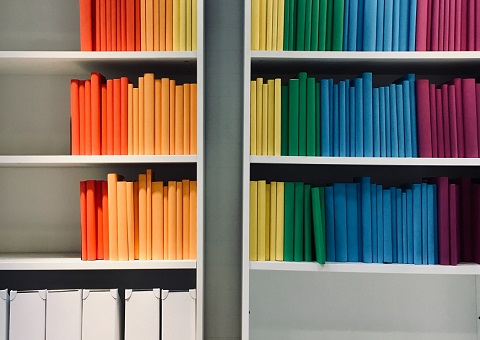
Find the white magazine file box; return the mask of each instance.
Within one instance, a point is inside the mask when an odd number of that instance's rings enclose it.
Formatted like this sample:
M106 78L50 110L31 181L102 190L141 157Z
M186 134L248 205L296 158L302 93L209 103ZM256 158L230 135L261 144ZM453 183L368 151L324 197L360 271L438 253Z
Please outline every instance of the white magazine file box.
M67 339L72 340L81 340L82 308L82 289L77 289L75 290L47 290L47 296L46 319L46 340L63 340Z
M9 293L7 289L3 289L5 290L0 290L0 340L6 340L8 339L9 327L9 314L10 308L9 306L10 302Z
M45 340L46 310L47 290L36 290L34 291L11 291L10 296L10 340Z
M145 290L139 290L125 289L125 340L135 340L139 339L146 340L158 340L160 336L160 289Z
M179 339L186 340L195 340L196 322L196 289L192 289L188 291L174 291L162 290L162 340L175 340Z
M82 330L82 340L121 340L121 320L120 316L121 310L121 300L117 289L111 289L109 290L83 290Z

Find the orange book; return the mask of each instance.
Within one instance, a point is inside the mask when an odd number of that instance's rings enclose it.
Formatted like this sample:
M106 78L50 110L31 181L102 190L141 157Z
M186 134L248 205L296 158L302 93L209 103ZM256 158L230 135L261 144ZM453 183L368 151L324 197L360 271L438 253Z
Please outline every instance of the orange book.
M80 181L80 214L81 236L81 260L87 260L87 214L86 191L86 181Z
M166 0L166 17L165 21L166 29L165 28L166 36L166 42L165 47L166 51L173 51L173 12L174 0Z
M121 115L121 79L114 79L113 82L113 135L114 155L121 155L121 120L122 122Z
M108 51L112 51L112 18L111 20L112 14L112 1L114 0L106 0L106 50Z
M93 26L93 13L92 0L80 0L79 4L80 6L79 10L80 18L80 43L81 51L93 51L93 34L92 30Z
M71 125L71 155L80 155L80 115L79 92L79 79L72 79L70 83L70 103Z
M154 148L155 140L154 142L155 126L154 118L155 116L155 82L153 73L145 73L144 76L144 139L144 150L146 155L154 155Z
M141 155L145 155L145 99L144 90L145 92L144 83L144 79L143 77L139 77L139 154Z
M102 198L103 200L102 193L102 181L95 181L95 203L97 219L97 230L96 259L104 259L104 249L103 244L104 246L103 233L103 213Z
M176 223L177 215L176 211L177 203L177 183L174 181L168 181L168 230L167 234L168 240L168 260L176 260L177 258L177 221Z
M147 260L147 185L146 174L138 174L139 192L139 197L138 201L139 211L139 260Z
M127 123L128 129L128 155L132 155L134 154L133 143L133 84L128 84L128 111L127 109L128 115L128 125Z
M152 260L164 260L164 251L163 247L164 239L163 229L164 215L164 193L163 182L152 182Z
M107 92L107 128L106 126L107 132L107 155L114 155L114 92L113 87L114 83L113 80L107 80L107 86L106 84Z
M99 0L100 6L100 51L107 51L107 34L106 29L107 31L107 27L106 20L107 22L106 15L106 0Z
M191 84L190 89L190 93L191 97L190 102L190 154L195 155L197 154L197 84Z
M134 87L133 92L133 152L134 156L139 154L139 89Z
M162 120L161 113L161 98L162 94L161 89L161 79L155 79L155 95L154 112L155 110L154 117L155 126L154 131L154 154L157 155L161 154L161 124Z
M135 51L141 51L141 11L140 6L141 8L140 1L142 0L135 0Z
M177 182L176 184L177 188L176 193L176 259L178 260L183 259L183 201L183 182Z
M183 154L187 155L190 154L190 101L191 97L190 90L191 87L190 84L184 84L184 94L183 99L184 103L183 105L184 113L183 120L184 118L183 131L184 140L183 143L183 147L184 149Z
M85 155L92 155L92 130L91 97L91 80L85 80Z
M91 75L91 133L92 137L91 141L92 145L92 155L101 155L101 86L103 77L100 73L92 72Z
M146 0L145 7L145 21L146 43L146 50L149 51L153 51L154 49L154 1L152 0Z
M103 220L103 242L104 258L105 260L109 260L109 222L108 199L108 182L106 181L102 181L102 198Z
M176 86L175 101L175 154L180 155L184 154L184 90L183 85L178 85L180 86Z
M161 78L161 92L162 90L161 99L161 155L169 155L169 117L170 115L169 110L170 86L169 84L170 82L168 78Z
M175 109L176 103L175 99L176 93L176 84L175 80L170 80L170 88L169 92L170 96L169 103L170 103L169 108L169 124L170 122L169 131L169 154L174 156L175 152Z
M133 182L133 193L134 215L134 259L137 260L139 259L139 183L137 182Z
M146 173L146 229L146 254L148 260L152 260L152 170L147 168Z
M85 128L86 130L85 122L86 118L85 117L85 81L79 81L79 119L80 117L79 124L79 153L80 155L84 155L86 154L85 145L85 134L86 136Z
M146 26L146 0L140 0L140 6L141 22L140 26L141 36L141 51L147 51L147 45Z
M97 229L96 231L97 219L95 201L95 180L86 180L86 192L87 214L87 260L96 260L97 252L96 245L97 247Z
M187 34L186 33L187 22L186 17L186 0L180 0L179 12L178 16L178 25L179 31L178 29L179 37L179 50L182 51L186 51L186 38ZM177 18L177 17L174 17L174 21Z
M134 193L134 189L133 182L126 182L126 192L127 226L128 250L128 260L135 260L134 254L135 248L135 224Z
M122 51L122 5L122 1L124 0L116 0L117 2L117 7L116 11L117 17L117 32L116 36L117 42L117 51Z
M95 34L94 39L92 45L92 50L95 51L100 51L101 49L101 34L100 30L101 26L101 17L100 6L100 2L101 1L98 0L94 1L94 5L95 3L94 12L95 19L94 24L94 29L93 27Z
M122 46L121 50L123 51L127 51L127 4L127 0L121 0L121 46Z
M168 241L169 243L168 236L168 187L168 183L166 187L165 185L163 188L164 196L163 194L164 200L163 204L164 210L164 221L163 225L164 227L163 232L164 248L163 246L164 251L163 253L164 259L168 259Z
M118 260L123 261L128 261L128 235L127 212L127 206L126 181L117 181L117 210L118 232Z
M107 147L107 88L106 84L102 84L101 87L101 154L104 155L108 154Z
M120 108L120 141L121 139L120 146L120 155L128 155L128 91L129 81L127 77L122 77L120 80L120 89L121 87L120 99L121 103Z
M121 0L111 0L111 30L112 38L111 36L112 51L118 51L117 40L117 23L118 25L117 21L117 2Z
M109 225L109 260L118 260L118 235L117 202L117 185L118 177L116 173L111 173L107 175L108 187L108 203Z
M189 213L190 213L189 242L190 250L189 248L190 259L197 259L197 181L190 181L190 205Z
M180 20L180 4L183 0L174 0L173 5L173 51L180 51Z
M135 0L126 0L126 50L129 51L135 51Z
M189 243L190 211L190 180L183 180L182 183L183 195L182 193L183 205L183 228L182 233L183 239L182 243L183 255L183 259L190 259L189 251L190 247Z
M153 50L156 51L160 51L160 0L153 0Z
M159 50L161 51L165 51L166 49L166 0L159 0L160 4L159 5L159 35Z

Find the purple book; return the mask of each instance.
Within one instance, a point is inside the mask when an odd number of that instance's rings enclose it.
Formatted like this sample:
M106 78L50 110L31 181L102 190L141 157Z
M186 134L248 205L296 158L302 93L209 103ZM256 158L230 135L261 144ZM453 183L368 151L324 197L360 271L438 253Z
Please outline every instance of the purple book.
M416 80L417 116L417 124L418 146L418 153L419 157L432 157L432 142L431 129L430 110L429 87L429 80L426 79Z
M464 130L463 128L464 124L462 98L462 78L455 78L449 83L455 85L455 92L456 114L457 131L458 141L457 139L458 145L458 157L463 158L465 157L465 147Z
M451 158L451 149L450 126L449 112L448 97L448 85L446 84L442 84L441 87L442 100L443 116L444 139L445 154L445 158Z
M437 120L437 129L438 151L438 157L440 158L444 158L445 156L444 129L443 128L443 108L441 90L442 89L438 88L436 90L436 98Z
M459 217L459 186L456 184L449 184L449 209L450 211L449 216L450 248L450 265L457 265L459 262L459 255L458 257L459 249L458 245L459 237L458 239Z
M472 182L471 178L460 178L460 202L461 223L462 229L460 234L461 238L461 255L460 260L463 262L474 262L473 246L475 238L474 237L472 225Z
M456 93L454 85L448 85L448 102L449 114L450 136L450 140L451 158L458 158L459 156L458 148L457 125L456 99Z
M437 177L429 180L430 183L437 185L437 208L438 242L439 264L442 265L450 265L450 239L449 216L449 185L447 177Z
M468 78L466 79L462 79L462 100L464 120L464 129L465 151L465 157L470 158L475 158L479 156L478 143L478 137L477 133L480 133L478 130L476 96L476 86L474 78Z
M432 153L432 157L437 158L439 157L438 148L437 122L436 99L435 84L430 84L430 109L431 125Z

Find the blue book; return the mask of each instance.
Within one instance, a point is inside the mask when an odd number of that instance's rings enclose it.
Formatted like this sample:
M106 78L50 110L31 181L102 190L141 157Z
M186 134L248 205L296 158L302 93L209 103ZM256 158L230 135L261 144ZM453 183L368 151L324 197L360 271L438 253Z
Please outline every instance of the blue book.
M413 200L412 204L413 206L413 264L422 264L422 229L421 222L422 224L421 211L422 206L421 203L421 184L412 184Z
M362 230L363 258L363 262L368 263L372 263L373 256L372 253L372 218L371 205L372 207L371 182L370 177L362 177L354 180L360 182L361 200L361 224Z
M320 99L321 107L321 156L333 156L330 152L331 148L330 139L329 132L330 134L330 110L329 79L323 79L320 81L321 95L321 101Z
M378 0L377 5L377 13L376 34L376 51L383 51L384 33L384 16L385 0Z
M373 157L381 157L381 148L380 143L381 145L380 126L380 97L379 92L380 94L379 88L374 88L373 91Z
M371 72L366 72L362 74L363 84L364 109L363 116L364 120L363 125L364 137L364 157L373 157L373 81Z
M406 264L408 263L408 247L407 226L407 194L405 190L403 193L402 191L402 245L403 259L403 263Z
M363 51L376 51L376 35L377 31L376 27L377 21L377 0L364 0L364 28Z
M391 206L391 214L392 222L391 226L392 234L392 263L397 263L398 261L397 244L397 211L396 212L397 200L396 190L395 186L390 188Z
M299 144L298 155L301 156L307 156L307 72L298 72L299 86L299 95L298 100L299 108L299 112L298 119L299 117L298 128L299 130L298 135L299 139L298 146Z
M415 51L416 43L416 29L417 7L417 0L410 0L409 2L408 31L408 51Z
M399 187L396 190L396 216L397 224L396 222L397 228L397 244L396 249L397 259L397 263L403 263L403 222L402 199L402 191Z
M409 12L409 2L411 1L404 1L406 0L398 2L400 7L399 10L399 51L407 51L408 49L409 26L409 18L408 20Z
M358 205L357 199L358 195L358 184L354 183L346 183L346 194L347 234L347 254L348 262L359 262L359 242L358 223L359 225L358 217L358 213L357 209Z
M363 51L363 42L364 22L364 1L366 0L358 0L358 5L357 26L357 51Z
M349 11L348 9L349 14L348 18L349 24L349 29L348 33L344 31L344 34L348 34L348 41L347 50L350 51L357 51L357 31L358 5L358 1L352 0L349 3Z
M350 80L346 78L345 83L345 97L344 95L345 101L345 122L346 126L345 130L346 146L346 155L344 156L350 157L350 130L351 126L350 121L350 95L349 97Z
M396 84L401 84L403 87L404 101L403 105L404 113L405 135L405 149L406 157L417 157L416 148L417 148L416 139L417 141L416 122L416 113L415 93L415 74L408 74L400 78L395 81ZM408 152L411 147L411 156L408 156Z
M385 0L384 23L384 41L383 43L384 47L383 51L392 51L393 43L393 1L395 0Z
M414 74L409 74L407 75L410 86L410 108L411 118L412 130L411 128L412 136L412 145L413 157L418 157L417 138L417 125L416 102L416 95L415 78L416 78Z
M386 135L386 157L392 157L392 153L391 122L391 116L390 111L391 113L390 98L390 89L387 85L385 88L385 127Z
M405 137L404 110L403 93L403 89L402 85L396 85L397 108L397 121L398 127L397 131L398 137L398 157L405 157Z
M349 128L350 134L349 133L350 144L349 142L350 147L349 156L351 157L355 157L356 155L356 130L355 126L356 120L356 108L355 110L356 101L355 86L354 88L353 86L349 88L349 113L350 119L349 119L351 127Z
M397 118L396 95L396 85L394 84L389 85L390 103L390 123L391 131L390 129L392 157L399 157L398 138L397 125L398 123Z
M428 202L427 183L422 183L421 186L421 229L422 251L422 264L428 264Z
M427 184L427 264L436 264L435 249L435 222L436 218L434 205L435 207L438 202L434 201L434 196L435 184Z
M385 94L385 87L381 87L379 90L380 95L379 96L379 107L380 111L379 115L380 131L380 157L386 157L387 155L386 132L386 114L385 101L386 103Z
M315 156L321 156L322 154L322 126L321 101L322 103L321 96L321 85L318 81L318 83L315 83L315 125L316 123L315 129L316 133L315 138Z
M348 51L348 43L349 29L350 19L349 21L350 15L350 10L349 12L350 4L350 0L344 0L344 18L343 25L344 23L343 32L343 42L342 51ZM354 2L357 0L352 0Z
M347 157L347 136L346 131L347 127L346 116L346 90L345 83L346 82L342 81L338 83L338 87L339 95L338 93L339 109L339 152L338 156L343 157Z
M392 220L391 211L392 213L391 206L391 193L390 189L384 189L383 192L383 208L384 224L383 247L383 263L392 263Z
M340 156L340 123L339 100L339 85L334 83L333 88L333 143L333 156L337 156L336 157Z
M329 262L336 262L335 252L336 254L335 243L335 237L334 212L335 214L334 207L335 207L334 200L334 195L333 186L325 186L325 210L326 244L326 260Z
M334 97L334 93L333 88L334 90L334 85L333 78L329 78L328 80L329 88L329 100L330 104L329 108L330 112L330 124L329 128L330 148L330 155L333 156L334 154L334 104L335 106Z
M358 236L359 256L359 262L363 262L363 234L362 223L360 223L362 220L362 193L361 189L360 184L357 183L358 187L357 194L357 219L359 222L357 225L358 229L358 233L359 237Z
M439 251L438 230L438 190L437 185L432 185L433 187L433 194L434 226L434 256L435 264L439 264Z
M407 200L407 209L406 207L407 215L407 262L405 263L412 264L414 263L414 258L413 235L413 193L411 188L407 189L406 188Z
M372 223L372 262L374 263L378 263L378 227L377 204L377 185L375 184L371 184L371 197L372 195L371 201L372 211L371 209Z
M303 261L304 251L304 195L304 186L305 186L303 182L294 182L295 189L294 196L295 202L295 208L294 241L294 261Z
M404 117L405 137L405 157L413 157L412 137L411 107L410 98L410 86L409 81L402 81L403 93L403 101L404 105L403 106Z
M346 214L347 216L346 207L346 183L334 183L333 185L335 210L334 211L335 252L335 260L338 262L345 262L348 260L347 245L347 235Z
M401 1L394 1L393 3L393 7L392 28L392 51L399 51L400 43L400 2L403 2Z
M355 128L355 138L356 136L355 142L356 150L355 157L363 157L364 155L363 126L363 111L364 107L363 100L363 78L356 78L354 82L356 99L355 102L356 111Z
M383 241L384 237L384 221L383 210L384 212L383 205L383 190L382 185L377 185L377 228L378 232L377 239L377 263L383 263L384 261Z

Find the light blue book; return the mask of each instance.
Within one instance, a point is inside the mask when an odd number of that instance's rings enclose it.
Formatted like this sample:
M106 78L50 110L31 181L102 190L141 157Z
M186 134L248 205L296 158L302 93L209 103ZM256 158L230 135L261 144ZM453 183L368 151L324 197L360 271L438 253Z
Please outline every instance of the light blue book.
M373 91L373 148L373 157L381 157L381 147L380 124L380 97L379 92L380 94L379 88L374 88Z
M421 186L421 229L422 251L422 264L428 264L428 202L427 183L422 183Z
M407 225L407 194L404 190L402 193L402 244L403 262L401 263L407 264L408 262L408 246Z
M399 157L398 138L398 123L397 116L396 93L396 85L394 84L389 85L390 99L390 123L391 147L392 157Z
M393 45L393 4L394 0L385 0L384 23L384 35L383 50L386 51L392 51Z
M404 110L403 93L403 89L402 85L396 85L397 108L397 121L398 127L397 131L398 137L398 157L406 157L405 148L405 137Z
M326 252L327 256L326 260L329 262L336 262L335 252L336 254L335 243L335 226L334 222L335 220L334 216L335 212L334 193L333 186L325 186L325 211L326 233Z
M345 122L346 126L345 130L346 138L346 155L344 155L348 157L351 156L350 153L350 131L351 127L350 116L350 95L349 97L350 80L346 78L345 83L345 97L344 95L345 101Z
M352 1L349 1L348 19L349 23L348 40L347 50L350 51L357 51L357 30L358 20L357 22L358 14L358 1L354 0L350 0ZM346 32L343 33L346 34Z
M392 220L391 211L392 213L391 206L391 193L390 189L384 189L383 192L383 213L384 219L383 252L384 252L383 257L383 263L392 263L393 258L392 257Z
M333 143L333 156L337 157L340 156L340 121L339 98L339 85L334 83L333 88L333 138L334 136Z
M379 115L380 131L380 156L382 157L386 157L387 155L386 128L386 114L385 101L386 103L385 94L385 87L381 87L379 90L380 95L379 96L379 107L380 111Z
M390 98L390 89L387 85L385 88L385 115L386 147L386 157L392 157L392 146L391 127L391 116L390 111L391 113Z
M397 243L397 213L396 209L397 203L396 188L391 186L390 190L391 204L391 215L392 221L391 225L392 239L392 263L396 263L398 262Z
M348 261L347 234L347 227L346 220L347 216L346 205L346 183L334 183L333 186L335 211L334 209L335 247L335 260L338 262L344 262Z
M421 200L421 184L412 184L413 198L413 251L413 264L422 264L422 217L421 211L422 207Z
M371 197L372 213L371 211L372 217L372 262L374 263L378 263L378 225L377 200L378 202L377 193L377 185L375 184L371 184L371 191L372 199Z
M377 228L378 232L377 241L377 263L384 263L384 243L383 245L384 239L384 228L385 230L384 224L383 194L383 190L382 185L377 185Z
M395 1L393 2L392 33L392 51L399 51L400 45L400 2L403 2L401 1Z
M368 263L372 263L373 258L372 251L372 207L371 182L370 177L363 177L359 178L356 178L355 181L360 183L361 199L361 224L362 230L363 258L363 262Z
M350 107L349 112L350 120L349 118L350 123L349 134L350 145L350 149L349 156L351 157L355 157L356 155L356 129L355 125L356 121L356 101L355 86L354 88L353 86L349 88L349 105Z
M363 78L356 78L354 82L356 99L355 102L356 111L355 130L355 138L356 136L355 142L356 150L355 157L364 157L364 144L363 135L364 133L363 128L364 130L363 124L364 120L363 113L364 106L363 101Z
M371 72L366 72L362 74L363 84L364 109L363 116L364 121L363 126L364 136L363 134L364 142L364 157L373 157L374 153L373 152L373 81Z
M330 152L331 148L330 139L330 110L329 79L323 79L320 81L321 99L320 101L321 103L321 156L333 156Z
M407 263L409 264L413 264L414 262L414 248L413 244L414 240L413 233L414 233L413 220L413 193L411 188L407 189L406 188L407 200L407 255Z
M405 157L413 157L412 136L411 106L410 99L410 85L409 81L405 80L406 81L402 81L403 93L403 105L405 133Z
M408 36L408 51L415 51L416 43L416 28L417 6L417 0L409 0L409 14L408 19L409 23L408 25L409 29Z
M403 222L402 199L402 191L400 188L396 188L396 217L397 223L396 221L397 229L397 248L396 246L397 253L396 251L397 257L397 263L403 263Z
M344 23L343 32L343 43L342 50L344 51L348 51L348 37L350 33L349 34L350 16L350 10L349 12L350 6L350 0L344 0L344 18L343 25ZM351 0L354 2L357 0Z
M385 4L385 0L378 0L377 5L377 13L376 34L376 51L383 51L384 33L384 18Z
M346 183L346 195L347 237L347 254L348 262L359 262L359 231L358 226L360 221L358 221L358 200L357 202L359 184L355 183Z
M399 1L400 10L399 17L399 51L408 51L409 25L409 2L411 2L407 0L402 0L404 1Z
M338 95L339 109L339 157L347 157L347 136L346 107L346 87L344 81L340 81L338 85L338 89L339 93Z
M427 184L427 264L437 264L435 253L436 244L435 241L435 230L436 224L435 207L438 203L434 200L435 196L434 194L436 185L432 184Z
M377 21L377 0L364 0L364 28L363 51L376 51L376 35L377 31L376 27Z

